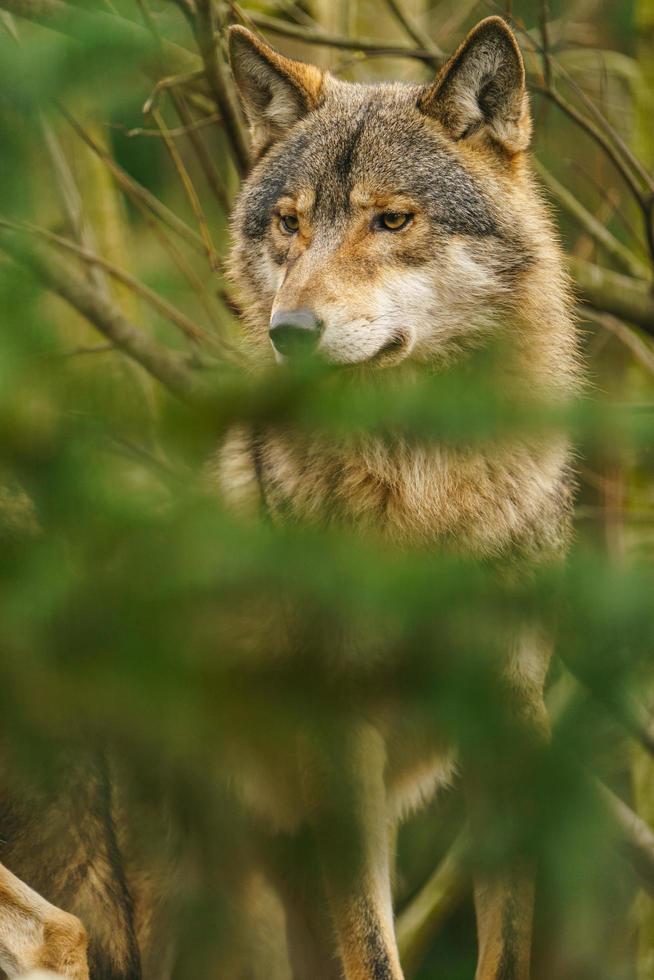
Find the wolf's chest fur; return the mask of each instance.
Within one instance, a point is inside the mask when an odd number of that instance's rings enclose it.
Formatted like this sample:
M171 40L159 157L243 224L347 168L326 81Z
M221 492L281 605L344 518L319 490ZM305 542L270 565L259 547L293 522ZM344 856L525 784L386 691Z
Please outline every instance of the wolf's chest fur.
M566 541L570 504L566 447L556 444L533 446L522 444L490 447L485 451L411 446L404 444L386 445L380 440L363 440L348 449L331 447L318 439L311 440L285 432L261 429L254 431L236 430L227 440L218 459L219 478L226 499L239 508L262 510L276 520L297 519L326 525L338 523L378 533L399 546L443 546L480 557L496 557L510 552L540 559L558 553Z

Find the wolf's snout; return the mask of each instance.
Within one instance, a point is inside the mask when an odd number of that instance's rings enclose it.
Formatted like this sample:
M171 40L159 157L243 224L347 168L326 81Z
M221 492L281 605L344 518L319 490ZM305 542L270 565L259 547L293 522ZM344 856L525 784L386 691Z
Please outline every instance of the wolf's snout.
M289 358L308 355L314 352L318 346L323 328L323 324L311 310L305 309L291 311L281 311L274 314L270 323L269 334L272 344L278 353Z

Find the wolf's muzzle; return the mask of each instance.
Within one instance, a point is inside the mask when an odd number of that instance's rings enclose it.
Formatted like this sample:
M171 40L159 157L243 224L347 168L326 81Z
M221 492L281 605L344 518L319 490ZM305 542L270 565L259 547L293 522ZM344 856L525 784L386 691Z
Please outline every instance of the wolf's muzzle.
M317 349L323 329L323 324L311 310L305 309L290 311L282 311L275 313L271 320L269 331L270 339L276 351L283 356L290 358L310 355Z

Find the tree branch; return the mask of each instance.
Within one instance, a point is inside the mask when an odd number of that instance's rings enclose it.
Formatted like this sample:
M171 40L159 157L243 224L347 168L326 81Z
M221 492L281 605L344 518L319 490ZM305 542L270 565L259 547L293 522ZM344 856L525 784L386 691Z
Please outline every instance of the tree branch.
M647 280L651 277L651 269L642 262L624 245L592 214L577 200L575 196L556 179L539 161L534 160L535 169L551 194L564 209L600 246L622 269L635 278Z
M124 170L102 146L96 142L65 108L58 106L63 116L76 133L105 164L111 171L117 181L127 195L135 199L142 205L199 252L205 256L205 246L201 237L145 187L140 184Z
M575 257L570 256L568 260L568 266L583 300L596 309L608 313L638 326L654 337L654 297L647 282L640 281Z
M437 67L441 64L444 57L444 53L433 41L428 33L421 26L409 13L404 7L401 0L386 0L386 3L398 22L403 28L407 34L419 47L431 52L434 57L434 66Z
M68 239L33 225L20 225L0 219L0 228L7 228L20 233L36 235L72 253L90 266L97 266L136 294L177 327L189 339L198 343L211 343L216 341L211 334L197 325L183 313L154 291L126 271L118 267L103 257Z
M64 299L94 326L115 346L141 365L175 395L185 401L190 401L200 394L203 387L191 368L192 360L186 355L177 353L160 344L127 320L117 308L100 294L89 282L70 269L64 261L12 230L0 227L0 247L18 263L29 268L44 285Z
M212 0L196 0L195 36L203 61L206 75L212 95L221 114L236 165L241 177L248 173L251 161L250 143L237 95L230 71L219 50L219 35L215 28L214 8Z
M254 12L249 12L248 16L260 30L301 41L307 44L376 54L391 57L412 58L440 68L443 59L436 59L432 51L405 45L393 45L374 39L363 37L348 37L343 35L333 34L295 24Z
M614 165L631 191L645 215L647 211L647 203L641 187L630 170L625 164L616 148L608 137L601 131L597 125L563 97L556 88L549 88L543 87L539 90L548 98L593 139L597 142Z
M642 884L650 896L654 896L654 833L649 826L616 795L598 779L594 779L595 790L618 834L618 845Z
M417 973L432 942L445 920L464 898L469 886L468 876L465 867L465 858L470 848L469 832L465 829L456 840L439 865L417 894L397 918L396 931L401 961L405 976L409 980Z

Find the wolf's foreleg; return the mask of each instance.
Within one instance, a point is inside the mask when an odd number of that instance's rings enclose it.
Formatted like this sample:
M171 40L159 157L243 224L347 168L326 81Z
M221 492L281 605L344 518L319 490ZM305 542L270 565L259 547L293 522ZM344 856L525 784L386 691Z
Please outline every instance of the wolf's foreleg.
M544 756L549 750L549 723L541 693L527 686L508 689L512 705L506 708L507 725L496 745L480 761L468 758L464 766L471 825L475 839L482 841L485 835L496 833L493 828L512 826L519 830L532 825L536 816L532 788L536 786ZM529 980L530 972L535 885L535 860L524 854L508 858L504 867L481 869L475 876L475 905L478 929L479 953L476 980Z
M272 845L267 846L265 865L266 871L282 902L285 914L287 949L293 980L342 980L342 966L335 947L333 926L326 899L323 880L314 839L309 832L305 831L292 838L279 837Z
M337 948L342 961L346 980L403 980L395 937L392 910L389 841L389 816L384 779L386 757L383 739L377 730L368 724L346 725L329 744L327 760L324 752L310 785L316 816L314 824L326 894L335 929Z
M528 869L511 871L491 878L475 877L475 905L478 929L479 954L476 980L529 980L530 972L532 925L534 900L534 876Z
M31 971L40 969L60 974L68 980L88 980L87 949L86 931L78 918L53 906L0 864L0 967L11 980Z

